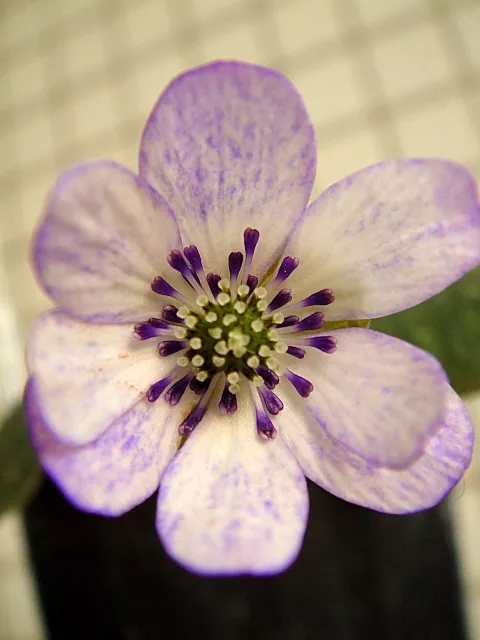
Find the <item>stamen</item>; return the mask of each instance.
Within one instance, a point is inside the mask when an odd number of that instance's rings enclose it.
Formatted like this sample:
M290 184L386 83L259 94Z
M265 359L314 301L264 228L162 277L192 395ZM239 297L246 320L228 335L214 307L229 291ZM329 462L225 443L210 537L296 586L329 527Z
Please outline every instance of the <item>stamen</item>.
M200 367L203 365L205 361L204 357L199 354L197 354L192 358L191 362L193 367L199 368Z
M246 284L241 284L238 286L237 293L240 298L244 298L246 296L250 293L250 289L248 285Z
M225 314L222 321L223 325L228 326L236 322L238 318L237 317L235 314Z
M271 352L271 349L266 345L261 345L258 350L258 355L261 357L265 358L269 356Z
M269 314L277 309L282 307L289 303L292 299L291 290L289 289L281 289L272 300L268 306L266 310Z
M263 321L258 318L251 322L251 328L255 333L259 333L263 330L264 326L264 325Z
M323 327L325 323L324 318L324 314L321 312L315 312L302 320L295 325L294 329L297 331L301 331L314 330L319 329Z
M221 279L220 275L212 273L208 273L206 277L207 281L208 284L213 295L215 299L217 299L220 292L221 291L218 285Z
M152 403L156 401L167 387L171 384L172 381L176 376L179 371L175 370L164 378L160 380L155 383L147 390L146 395L147 400Z
M201 371L196 374L195 379L200 382L204 382L208 379L210 379L207 371Z
M277 374L269 368L263 365L261 365L256 369L256 373L261 376L267 388L271 390L277 386L279 382L279 378Z
M230 284L228 280L226 279L221 279L218 284L219 284L219 288L224 292L228 292L230 287Z
M238 407L236 395L229 390L227 382L223 390L221 398L219 404L219 408L223 415L230 415L236 412Z
M189 365L190 361L189 358L185 355L180 357L177 359L177 365L181 367L185 367Z
M293 257L287 256L283 260L280 266L276 278L275 276L274 284L277 285L285 281L298 266L299 264L299 260Z
M187 335L187 331L185 328L181 327L176 327L173 333L174 333L175 338L179 340L183 340L186 336Z
M216 327L208 329L208 334L213 338L216 340L219 340L222 336L223 333L221 328L219 327Z
M260 364L260 359L255 355L251 355L247 360L247 365L251 368L255 370L257 369Z
M275 325L279 325L283 323L285 318L284 317L283 313L278 311L272 317L272 319L275 324Z
M205 316L205 320L207 323L211 323L215 322L218 318L218 317L216 313L212 311L209 311Z
M218 303L220 306L224 306L230 302L230 295L223 291L218 294L217 299Z
M184 376L179 380L172 385L165 394L164 399L172 406L177 405L182 397L189 383L193 376L193 373L190 372Z
M262 299L266 297L267 293L267 289L264 287L258 287L254 289L254 294L258 299Z
M185 324L189 329L193 329L196 325L198 322L198 317L194 315L190 315L185 318Z
M209 302L208 297L204 294L200 294L196 299L195 301L198 306L203 307L207 306Z
M337 340L332 336L317 336L305 340L305 344L312 347L316 348L323 352L327 354L331 354L335 352L337 348Z
M323 289L307 297L301 301L295 304L295 306L303 306L301 307L320 305L328 305L334 302L334 298L333 293L331 289Z
M228 349L227 344L225 340L220 340L215 344L214 349L219 355L223 356L227 354L229 350Z
M173 340L171 341L163 341L158 344L158 352L161 357L166 357L186 348L188 346L186 342L182 341Z
M195 336L196 337L191 338L189 342L190 347L195 350L198 350L202 348L202 341L199 337Z
M167 305L163 307L162 314L162 318L166 321L170 323L183 323L184 320L178 316L178 308L172 305ZM150 319L149 323L150 321L154 319Z
M277 341L274 345L274 351L281 354L286 353L288 348L286 343L285 343L281 341Z
M182 319L183 320L190 314L190 310L188 306L182 305L178 310L178 314L177 312L178 317Z
M284 373L285 376L296 390L302 398L307 398L311 393L314 389L313 384L308 380L296 374L287 368Z
M277 415L284 407L284 405L280 398L272 391L265 387L259 387L258 391L263 401L268 412L273 415Z
M244 302L240 300L237 300L234 305L233 305L236 312L240 314L242 314L246 311L247 307L247 304Z
M286 353L298 359L303 359L306 353L307 352L303 349L295 346L288 346Z
M214 355L212 357L212 363L213 363L215 367L220 368L224 366L226 361L226 358L220 356Z
M267 308L268 306L268 302L264 299L262 299L258 301L256 306L257 308L260 312L264 312Z

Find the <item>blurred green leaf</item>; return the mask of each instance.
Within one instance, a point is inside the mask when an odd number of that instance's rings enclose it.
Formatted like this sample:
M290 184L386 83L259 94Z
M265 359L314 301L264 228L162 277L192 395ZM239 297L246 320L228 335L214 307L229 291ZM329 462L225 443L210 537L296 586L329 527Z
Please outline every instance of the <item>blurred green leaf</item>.
M378 319L372 322L371 328L406 340L430 352L438 358L444 367L452 385L459 394L463 394L480 389L480 269L475 269L440 294L416 307L389 317Z
M20 507L27 502L38 486L42 475L42 471L34 451L30 443L22 407L20 404L7 419L0 429L0 514L11 508Z

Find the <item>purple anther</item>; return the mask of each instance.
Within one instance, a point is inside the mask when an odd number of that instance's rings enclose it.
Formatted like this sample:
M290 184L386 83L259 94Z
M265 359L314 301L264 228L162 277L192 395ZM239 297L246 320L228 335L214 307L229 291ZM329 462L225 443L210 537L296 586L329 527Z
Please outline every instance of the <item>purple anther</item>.
M162 316L165 321L169 323L179 323L183 324L185 320L181 318L177 315L178 311L178 308L172 305L165 305L162 310Z
M175 372L161 380L155 383L147 390L146 395L148 402L155 402L167 387L171 383L174 378L176 374Z
M163 341L158 344L158 352L161 357L166 357L186 348L188 346L186 341L170 340L172 341Z
M292 297L290 289L281 289L272 300L268 306L266 310L269 314L270 313L282 307L291 301Z
M212 293L216 299L221 291L217 283L221 280L221 276L217 274L212 273L208 273L206 277L209 286Z
M334 300L333 293L331 289L324 289L309 296L297 304L300 306L304 306L327 305L331 304Z
M158 329L171 329L170 325L166 322L163 320L159 318L151 318L148 320L148 324L152 327L154 327Z
M318 336L307 339L305 343L310 346L318 349L323 352L327 354L333 354L336 350L337 340L332 336Z
M184 376L172 385L165 394L164 399L172 406L177 405L182 397L193 375L192 371Z
M268 416L262 411L256 410L256 421L257 431L260 437L266 440L273 439L277 436L277 432L272 422Z
M194 245L184 248L184 254L187 259L196 273L203 273L203 266L200 254L198 248Z
M277 415L284 407L284 405L280 398L272 391L267 388L259 387L258 391L262 398L265 404L265 406L268 412L273 415Z
M259 279L255 275L249 274L247 278L246 284L249 288L249 294L251 294L256 287L257 287Z
M277 285L278 284L286 280L291 274L299 265L299 260L293 257L287 256L283 260L280 266L276 277L274 281Z
M244 244L246 257L250 261L253 256L255 249L259 239L260 234L257 229L247 228L244 232Z
M279 378L276 373L264 365L260 365L256 370L256 373L261 376L264 382L268 389L272 390L279 382Z
M160 295L163 295L181 300L182 298L181 294L175 289L170 285L166 281L163 277L157 277L151 282L151 287L154 292Z
M231 393L228 389L228 383L226 383L219 404L219 408L223 415L230 415L236 412L238 407L236 395Z
M167 256L167 260L170 266L177 271L183 275L181 276L187 277L190 275L190 271L183 255L179 250L174 250Z
M159 329L156 328L147 323L137 323L134 327L133 332L133 336L138 340L145 340L159 335Z
M296 374L290 370L286 368L284 375L289 381L301 397L306 398L310 395L314 388L313 384L308 380Z
M296 325L299 321L299 316L293 315L292 315L285 317L285 318L282 323L275 325L277 329L281 328L290 327L288 326Z
M286 353L298 359L303 359L306 353L307 352L303 349L295 346L289 346L287 349Z
M324 314L321 312L316 312L306 317L295 325L295 329L298 331L303 331L314 330L319 329L323 327L325 323L324 318Z
M239 273L243 262L243 254L240 252L231 252L228 257L228 261L230 276L230 283L236 282Z
M182 423L179 427L179 433L186 436L190 435L195 428L200 422L205 414L206 406L202 399Z
M196 395L200 396L204 394L208 389L210 385L212 378L208 377L206 380L200 381L193 377L189 383L189 387Z

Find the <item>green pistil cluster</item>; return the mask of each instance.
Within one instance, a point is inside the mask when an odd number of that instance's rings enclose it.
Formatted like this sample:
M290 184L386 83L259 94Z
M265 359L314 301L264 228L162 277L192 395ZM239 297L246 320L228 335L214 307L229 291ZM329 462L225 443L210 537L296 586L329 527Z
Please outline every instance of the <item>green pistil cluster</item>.
M276 372L280 373L280 366L274 355L286 352L287 347L279 338L274 326L284 320L283 316L280 312L264 317L267 304L264 299L267 292L263 287L259 287L250 295L247 285L239 285L234 297L231 292L227 281L220 281L220 292L214 304L204 294L197 298L196 303L203 309L203 313L196 314L186 307L181 307L177 314L184 319L184 327L177 330L177 337L188 342L190 349L177 361L180 366L191 365L194 369L198 380L203 381L219 372L225 373L231 394L239 390L239 376L243 375L257 384L262 384L263 380L255 371L262 365Z

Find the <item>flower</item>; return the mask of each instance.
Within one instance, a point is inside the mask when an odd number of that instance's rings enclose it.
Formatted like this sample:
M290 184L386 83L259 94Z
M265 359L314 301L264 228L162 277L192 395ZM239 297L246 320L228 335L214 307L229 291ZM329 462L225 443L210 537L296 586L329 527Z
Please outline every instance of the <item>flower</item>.
M438 502L461 477L471 458L474 431L465 409L434 357L400 340L369 330L365 321L413 306L437 293L480 262L480 218L474 180L462 166L438 159L394 160L368 167L333 185L307 207L315 175L316 148L313 128L299 95L287 79L273 70L235 62L217 62L185 73L173 81L157 101L141 138L139 176L111 161L90 162L65 172L53 189L34 242L34 263L39 280L59 308L41 316L33 327L28 348L29 381L25 397L31 436L45 469L74 504L88 511L115 516L130 509L158 490L157 530L169 554L185 567L202 574L272 574L283 570L295 560L302 543L308 512L306 477L341 498L376 510L399 514L426 508Z

